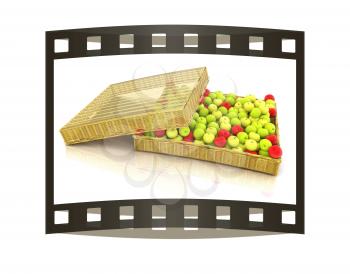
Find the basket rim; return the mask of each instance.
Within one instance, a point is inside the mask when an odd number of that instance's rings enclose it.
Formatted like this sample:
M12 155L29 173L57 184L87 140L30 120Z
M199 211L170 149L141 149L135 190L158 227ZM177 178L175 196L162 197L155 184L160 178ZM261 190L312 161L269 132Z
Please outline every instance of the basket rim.
M192 142L181 141L175 140L170 140L163 137L153 137L147 136L133 135L131 136L135 139L133 140L140 139L148 139L154 141L160 142L175 143L180 143L184 145L191 146L198 146L199 148L203 148L220 151L226 151L235 154L239 154L251 157L254 157L267 160L273 161L277 163L281 163L282 162L282 158L274 159L276 158L269 157L262 155L256 154L252 154L242 151L236 151L232 149L216 147L212 145L204 144L196 144Z

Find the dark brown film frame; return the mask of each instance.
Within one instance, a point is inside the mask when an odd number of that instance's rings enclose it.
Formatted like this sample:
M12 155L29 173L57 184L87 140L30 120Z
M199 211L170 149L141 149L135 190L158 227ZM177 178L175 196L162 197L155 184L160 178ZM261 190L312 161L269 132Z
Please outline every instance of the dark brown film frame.
M198 25L141 25L137 26L122 26L46 31L46 84L46 193L46 233L57 233L94 230L136 228L167 227L220 228L267 231L289 233L305 233L304 204L305 206L304 181L304 110L305 106L304 91L304 32L287 30L243 27ZM263 57L296 60L296 114L297 128L295 136L297 145L296 173L296 204L289 204L228 200L190 199L173 200L169 199L147 199L96 201L64 204L54 204L54 60L59 59L120 55L129 54L156 54L158 53L181 54L212 54ZM166 205L166 215L164 219L152 219L152 205ZM184 209L185 205L195 205L198 209L198 219L184 219ZM263 210L263 222L253 222L249 220L249 208L259 208ZM133 206L133 220L120 220L119 216L121 206ZM87 212L88 208L100 208L101 220L94 222L87 222ZM152 34L166 34L166 45L162 47L152 47ZM230 208L230 220L217 220L216 208L220 206ZM133 34L133 48L120 48L120 38L124 34ZM68 52L55 52L54 45L56 39L68 39ZM68 223L62 224L55 224L55 211L69 211ZM282 224L282 211L295 211L295 224ZM295 52L282 52L282 39L290 39L295 41ZM185 34L197 34L197 47L185 47ZM87 50L87 40L94 37L100 37L100 49L94 50ZM258 38L262 38L263 44L263 50L253 50L249 48L249 40ZM217 48L217 35L224 35L229 38L229 48Z

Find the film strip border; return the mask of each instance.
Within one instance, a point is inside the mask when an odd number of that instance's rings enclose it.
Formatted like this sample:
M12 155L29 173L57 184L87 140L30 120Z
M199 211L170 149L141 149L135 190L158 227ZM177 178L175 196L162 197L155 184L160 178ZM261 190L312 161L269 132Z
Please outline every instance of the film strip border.
M300 231L300 224L292 221L298 219L295 205L237 201L193 199L167 199L163 200L151 199L143 200L122 200L78 203L55 205L54 208L55 214L64 214L64 218L60 218L57 223L53 226L51 232L66 232L96 230L111 229L120 229L151 228L157 230L165 230L169 227L185 228L184 230L194 230L202 228L225 229L238 229L268 231L285 232L296 232ZM284 218L285 213L293 217L288 219ZM53 218L52 222L56 222Z
M283 232L304 233L304 77L304 32L273 29L254 28L223 26L169 25L147 25L143 26L126 26L62 30L46 32L46 233L67 232L117 228L160 227L203 227L274 231ZM171 205L172 200L150 200L108 201L66 204L54 205L54 118L54 60L59 59L130 54L156 54L159 53L217 54L265 57L296 60L296 76L297 124L296 137L297 144L296 205L236 201L180 199L176 205ZM153 220L150 208L160 203L166 206L166 218ZM121 220L116 217L124 205L130 206L135 210L132 220ZM86 215L89 208L101 208L101 220L97 222L88 220ZM225 207L230 209L230 220L221 220L216 218L216 207ZM198 206L198 218L184 218L184 206ZM263 209L263 222L250 221L250 209ZM55 215L57 211L65 211L68 215L68 222L64 224L55 224ZM295 225L282 223L283 212L295 212ZM284 49L284 42L292 42L292 49Z
M133 54L176 53L190 53L236 55L270 57L286 59L297 59L299 55L303 50L304 45L303 40L303 32L267 29L218 26L171 25L152 25L148 26L129 26L97 28L55 31L47 32L47 49L53 59L59 59L94 56ZM60 42L63 46L59 49L55 48ZM289 43L291 47L283 47Z

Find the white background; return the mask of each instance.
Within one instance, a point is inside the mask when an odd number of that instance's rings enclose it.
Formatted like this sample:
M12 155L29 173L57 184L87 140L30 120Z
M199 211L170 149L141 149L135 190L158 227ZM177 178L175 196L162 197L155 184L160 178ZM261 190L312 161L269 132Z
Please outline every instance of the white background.
M0 11L1 44L0 59L1 80L0 107L2 125L1 130L1 179L0 204L1 210L0 273L177 273L185 272L257 273L347 273L349 269L348 251L350 222L348 206L349 188L348 164L349 102L348 81L350 60L348 51L350 40L347 1L318 2L294 1L287 4L279 1L250 1L245 5L228 1L200 3L192 1L160 2L143 1L139 3L130 0L124 4L106 5L101 1L89 3L85 1L69 1L45 2L36 5L28 1L14 1L2 4ZM161 240L93 237L71 235L44 235L44 30L151 23L211 24L306 30L306 234L219 239L185 240ZM19 49L23 50L21 54L15 54Z
M295 61L270 58L216 55L195 55L164 54L160 55L133 55L55 60L55 95L54 125L55 203L66 203L122 199L179 198L239 200L296 204L296 88ZM254 93L259 99L272 92L277 102L280 136L283 153L283 157L278 176L273 176L248 170L201 161L151 153L134 151L132 137L128 136L71 146L66 146L59 131L64 125L111 83L177 70L207 66L209 77L208 87L213 91L219 89L226 93L233 92L242 96Z

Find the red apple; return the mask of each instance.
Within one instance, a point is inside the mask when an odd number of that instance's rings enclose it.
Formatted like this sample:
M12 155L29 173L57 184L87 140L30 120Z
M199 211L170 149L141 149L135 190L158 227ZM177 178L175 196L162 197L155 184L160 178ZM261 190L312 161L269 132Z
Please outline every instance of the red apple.
M157 130L154 132L156 137L162 137L166 134L166 130Z
M264 99L265 101L270 99L271 100L275 100L274 96L271 94L267 94Z
M142 129L137 129L135 134L139 136L143 136L144 134L144 130Z
M278 145L274 145L270 147L268 151L268 152L270 156L271 157L276 159L281 157L282 155L282 150Z
M233 126L231 130L234 135L236 135L240 132L243 132L244 130L240 125L236 125L234 126Z
M225 147L226 143L226 141L225 137L221 137L223 136L219 137L216 137L214 140L214 144L218 147Z
M250 154L254 154L257 155L257 152L256 151L245 150L243 151Z
M220 137L224 137L226 139L230 136L230 132L229 131L224 129L220 129L218 132L218 136Z
M270 141L273 145L277 145L278 143L278 139L276 135L274 134L273 134L266 136L266 139Z
M194 140L193 136L193 132L192 131L189 133L190 134L183 138L184 141L189 142L193 142Z
M275 117L277 113L276 109L274 108L269 108L269 111L270 117Z
M210 90L209 89L205 89L204 94L203 93L204 97L205 97L209 96L210 92Z
M228 102L226 101L222 103L221 106L224 106L228 111L231 107L231 104Z

